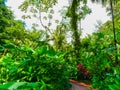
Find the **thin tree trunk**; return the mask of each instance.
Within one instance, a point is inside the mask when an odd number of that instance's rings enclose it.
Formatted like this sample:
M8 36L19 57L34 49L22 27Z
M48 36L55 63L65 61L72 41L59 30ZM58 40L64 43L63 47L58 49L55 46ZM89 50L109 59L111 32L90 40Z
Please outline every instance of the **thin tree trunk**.
M115 63L118 64L118 58L117 53L118 55L117 42L115 29L114 17L113 6L112 0L110 0L110 4L112 17L113 30L114 38L114 43L116 55L115 58L116 59Z

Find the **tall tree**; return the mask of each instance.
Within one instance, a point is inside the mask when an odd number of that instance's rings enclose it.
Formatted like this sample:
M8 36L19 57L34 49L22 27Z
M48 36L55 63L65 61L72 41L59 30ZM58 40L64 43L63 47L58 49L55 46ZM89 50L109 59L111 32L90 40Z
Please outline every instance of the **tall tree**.
M81 31L81 25L80 26L79 28L79 24L81 24L81 23L82 18L83 20L87 14L91 13L91 10L87 7L86 3L87 5L87 0L71 0L70 11L69 9L71 21L71 29L73 33L72 38L73 38L73 42L74 50L75 58L78 59L80 58L80 48L81 50L80 46L81 48L81 44L80 37L82 32Z
M2 33L4 31L5 27L10 25L10 21L8 21L13 19L13 17L12 13L5 4L5 0L0 0L0 26L1 24L0 29L0 33Z
M77 9L80 2L80 0L72 0L71 9L71 27L73 31L74 41L74 47L76 58L79 58L80 54L79 52L80 48L80 38L78 30L78 25L77 21L78 23Z
M109 2L111 14L112 20L112 24L114 37L114 43L116 55L115 57L116 59L116 63L118 63L118 55L117 57L118 51L117 44L116 33L114 19L114 14L113 3L115 5L117 2L117 0L90 0L93 2L102 3L102 5L107 5L105 4Z
M14 18L12 13L10 9L5 5L5 1L7 0L0 0L0 45L4 43L2 40L4 38L2 34L5 30L7 28L5 27L10 27L10 26L12 23L13 18Z

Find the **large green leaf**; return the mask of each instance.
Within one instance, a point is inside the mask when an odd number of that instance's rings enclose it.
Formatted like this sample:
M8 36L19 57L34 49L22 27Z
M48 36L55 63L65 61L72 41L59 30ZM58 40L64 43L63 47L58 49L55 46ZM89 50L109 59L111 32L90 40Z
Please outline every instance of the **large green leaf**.
M22 90L27 90L31 88L33 89L34 87L35 90L39 90L41 88L39 87L44 88L46 87L43 87L47 85L42 81L42 83L38 82L29 82L31 83L27 82L9 82L5 84L1 84L0 86L0 90L19 90L17 89ZM44 90L43 88L42 90Z
M10 90L14 90L21 86L28 84L25 82L13 82L13 86L12 84L8 89Z
M27 83L25 82L8 82L8 83L1 85L0 84L0 89L3 90L14 90L18 88L19 86L24 85Z

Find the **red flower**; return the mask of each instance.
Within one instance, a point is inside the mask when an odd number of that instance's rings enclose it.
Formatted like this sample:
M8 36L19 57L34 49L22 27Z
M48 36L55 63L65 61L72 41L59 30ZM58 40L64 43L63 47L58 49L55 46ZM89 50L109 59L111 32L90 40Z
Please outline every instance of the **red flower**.
M87 78L89 76L89 72L88 71L82 64L78 64L77 67L78 71L82 74L84 78Z
M77 67L79 71L83 71L84 70L84 66L82 64L78 64Z
M84 78L88 77L89 73L87 69L84 69L83 76L84 74Z

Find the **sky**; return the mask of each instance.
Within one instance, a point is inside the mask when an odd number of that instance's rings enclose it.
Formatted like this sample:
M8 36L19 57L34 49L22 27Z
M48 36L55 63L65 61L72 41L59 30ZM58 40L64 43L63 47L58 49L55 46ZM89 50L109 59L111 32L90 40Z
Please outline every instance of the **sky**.
M92 12L89 16L88 14L84 20L82 20L82 24L81 25L83 29L82 31L82 35L83 37L87 35L88 34L90 34L94 32L95 30L95 26L97 23L97 21L101 21L103 23L110 19L107 15L105 8L102 7L102 6L98 4L94 4L89 1L91 0L88 0L88 4L89 8L93 9L92 10ZM24 13L19 10L18 7L24 0L8 0L6 4L8 5L6 6L9 6L14 13L14 15L17 20L20 19L21 19L22 15L24 15ZM63 18L59 15L61 14L58 12L61 8L62 10L62 7L68 5L68 0L57 0L59 1L58 3L54 8L55 11L54 20L58 19L60 20ZM38 19L33 18L31 19L25 20L26 26L27 24L28 29L30 29L32 25L32 23L37 23L39 22ZM52 28L55 28L54 22ZM43 21L44 24L47 24L45 23L47 22Z

